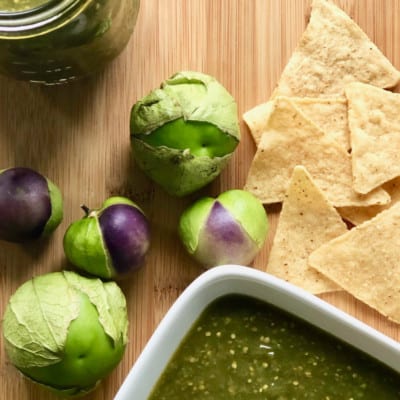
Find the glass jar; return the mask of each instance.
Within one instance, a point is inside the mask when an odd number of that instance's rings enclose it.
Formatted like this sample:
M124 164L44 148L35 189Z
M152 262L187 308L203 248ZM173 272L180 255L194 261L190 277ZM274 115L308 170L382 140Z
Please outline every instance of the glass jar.
M133 30L136 21L140 0L0 0L0 73L13 78L51 85L65 83L94 73L119 54L127 44Z

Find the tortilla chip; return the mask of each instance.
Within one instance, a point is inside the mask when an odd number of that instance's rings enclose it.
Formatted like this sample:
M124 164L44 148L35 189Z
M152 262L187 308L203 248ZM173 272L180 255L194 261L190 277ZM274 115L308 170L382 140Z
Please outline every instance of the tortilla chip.
M277 87L273 93L273 97L283 95L296 97L312 97L343 96L345 86L351 82L357 81L369 83L375 86L384 88L394 87L400 80L400 73L361 29L348 15L329 0L314 0L309 23L301 38L300 43L292 55L282 74Z
M399 324L400 321L400 202L379 214L374 218L352 229L343 235L338 237L323 245L309 256L309 265L335 282L345 290L358 299Z
M274 102L270 101L265 103L262 103L254 107L243 114L243 118L249 129L255 143L258 147L262 135L266 128L268 123L268 119L273 109Z
M363 194L367 193L386 182L400 176L400 94L387 91L368 84L358 83L352 83L346 87L346 96L348 100L348 114L352 153L352 162L354 189L358 192Z
M295 106L289 98L279 97L274 102L274 108L270 116L264 133L250 168L245 187L265 204L274 203L283 201L293 169L297 165L303 165L309 172L317 184L334 206L338 207L360 205L387 204L390 200L389 194L379 188L367 195L361 195L353 191L350 155L341 147L324 133Z
M324 243L348 231L346 226L338 213L315 184L305 168L297 165L294 170L289 187L284 200L268 263L267 272L298 286L314 294L318 294L331 291L340 290L338 286L315 270L308 267L308 256Z
M389 204L380 206L379 205L366 207L346 207L338 208L338 211L342 218L354 225L358 225L370 219L399 201L400 201L400 178L395 178L395 179L387 183L382 186L384 190L388 193L391 198L391 202Z
M343 98L328 98L324 99L314 98L304 98L292 97L291 100L302 112L330 137L338 142L347 151L350 147L350 143L347 118L347 101ZM273 101L266 102L268 103L263 103L244 113L243 118L249 128L255 142L258 146L262 135L267 125L269 116L273 108Z

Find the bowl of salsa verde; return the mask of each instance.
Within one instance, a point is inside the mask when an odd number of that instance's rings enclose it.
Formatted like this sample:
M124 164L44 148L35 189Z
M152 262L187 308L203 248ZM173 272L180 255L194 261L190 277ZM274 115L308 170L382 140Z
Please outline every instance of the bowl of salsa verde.
M213 268L205 272L189 285L166 314L129 373L116 395L115 400L235 399L311 400L356 399L400 399L400 343L390 338L333 306L301 289L268 274L249 267L228 265Z

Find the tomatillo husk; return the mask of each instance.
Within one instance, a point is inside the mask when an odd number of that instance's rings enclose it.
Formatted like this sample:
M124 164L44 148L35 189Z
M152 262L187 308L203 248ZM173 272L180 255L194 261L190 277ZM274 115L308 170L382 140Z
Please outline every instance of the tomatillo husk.
M192 71L182 71L164 81L159 88L151 92L132 107L130 124L132 151L137 164L147 175L171 195L182 196L189 194L205 186L219 175L233 154L240 140L240 133L236 102L232 96L215 78L203 73Z
M66 271L45 274L35 277L21 285L11 297L6 308L3 321L3 333L6 352L12 364L33 381L59 394L69 396L79 396L91 391L114 369L123 356L127 340L128 321L125 296L115 282L104 283L100 280L83 277L74 272Z
M84 205L85 216L81 219L72 222L65 232L63 243L64 251L67 258L74 266L90 274L106 279L115 279L124 277L142 267L150 245L150 224L144 213L137 204L125 197L114 196L107 199L100 208L91 210Z

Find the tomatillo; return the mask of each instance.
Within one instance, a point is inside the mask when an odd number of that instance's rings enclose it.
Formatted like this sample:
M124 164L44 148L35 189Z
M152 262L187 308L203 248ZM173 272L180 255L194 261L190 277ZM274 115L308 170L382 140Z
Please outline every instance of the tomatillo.
M269 226L267 214L261 202L249 192L243 190L233 189L220 194L217 198L205 197L198 200L184 211L180 217L178 230L181 241L188 252L201 264L206 267L210 267L225 264L239 264L246 265L250 264L261 249L268 234Z
M72 264L84 271L102 278L109 279L120 278L140 268L143 264L150 245L150 225L145 215L136 203L125 197L115 196L106 200L100 208L91 210L83 205L85 215L82 219L72 222L65 233L63 243L65 255Z
M171 195L182 196L189 194L203 187L216 178L227 164L240 141L240 133L236 102L230 93L214 78L203 73L191 71L182 71L164 81L159 88L151 92L132 107L130 125L132 151L138 166L152 179Z
M61 192L57 186L47 178L38 172L30 168L22 167L15 167L5 169L0 171L0 239L7 241L21 243L27 241L41 238L50 234L58 227L62 220L63 216L63 204Z
M91 391L115 368L122 358L127 342L128 320L125 296L115 282L104 283L100 279L83 277L74 272L64 271L37 276L21 285L11 297L5 311L3 323L3 333L6 352L12 364L26 376L35 382L62 395L76 396L85 394Z

